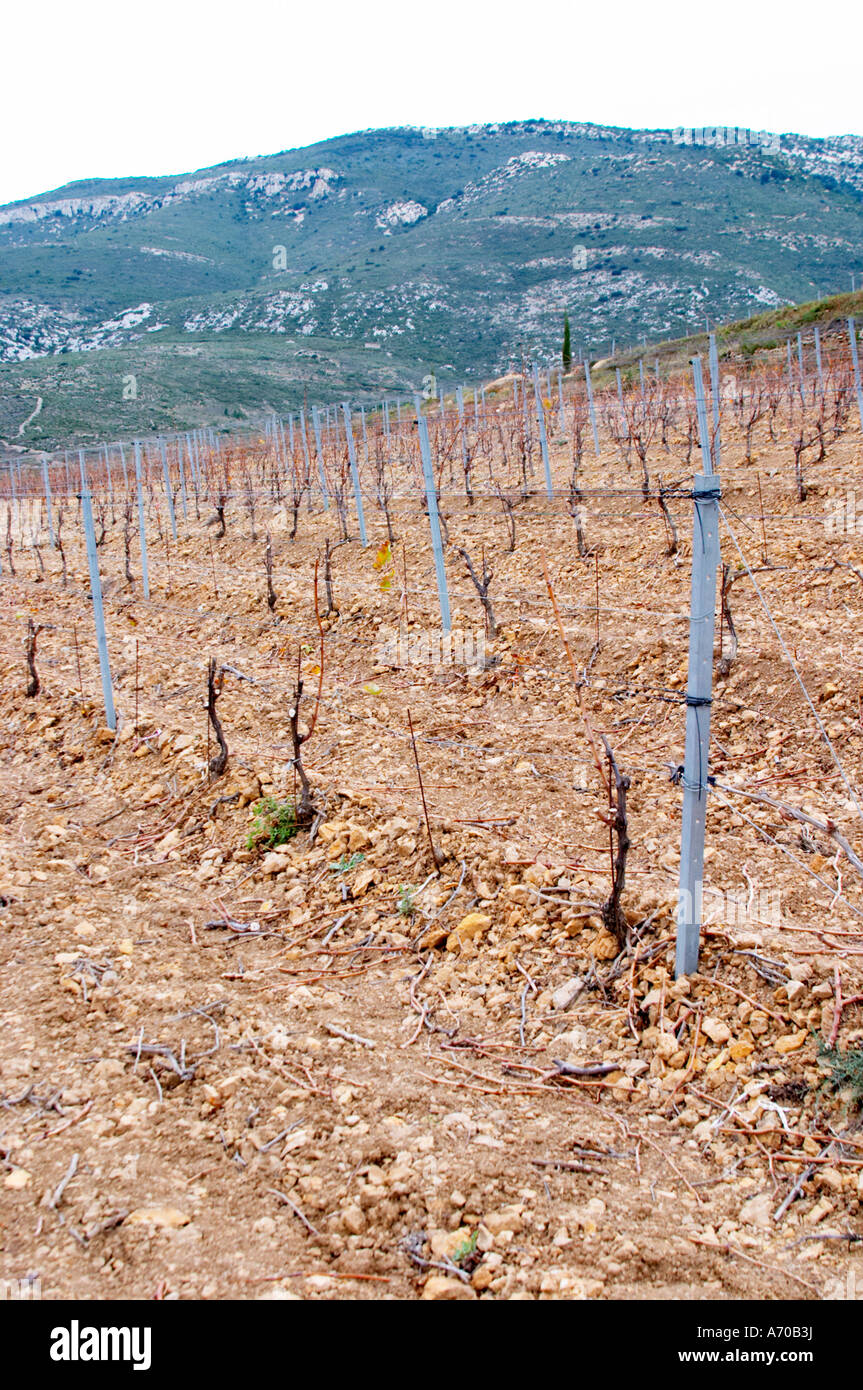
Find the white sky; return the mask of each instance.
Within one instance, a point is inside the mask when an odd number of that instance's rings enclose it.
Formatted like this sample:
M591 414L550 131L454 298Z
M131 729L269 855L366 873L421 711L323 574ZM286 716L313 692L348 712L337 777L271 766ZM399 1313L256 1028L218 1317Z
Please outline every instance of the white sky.
M289 0L42 0L11 0L4 12L0 202L29 197L83 177L179 173L243 155L267 154L351 131L378 126L441 125L546 117L641 127L718 124L814 134L863 133L858 59L863 28L860 5L769 0L620 0L605 6L578 0L547 0L544 5L492 6L472 0L324 0L298 7Z

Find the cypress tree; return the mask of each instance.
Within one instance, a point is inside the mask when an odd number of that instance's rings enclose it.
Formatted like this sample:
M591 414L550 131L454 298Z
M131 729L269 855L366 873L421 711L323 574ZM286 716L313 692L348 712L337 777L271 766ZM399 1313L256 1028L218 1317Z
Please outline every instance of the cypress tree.
M571 368L572 360L570 326L568 315L565 314L564 321L564 328L562 352L562 360L564 372L568 372Z

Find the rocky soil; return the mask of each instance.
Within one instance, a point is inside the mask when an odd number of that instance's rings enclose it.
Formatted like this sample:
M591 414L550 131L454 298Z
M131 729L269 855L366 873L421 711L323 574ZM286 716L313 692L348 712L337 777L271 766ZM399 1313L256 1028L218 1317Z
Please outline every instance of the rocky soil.
M167 553L152 520L150 602L123 579L122 511L99 552L120 721L117 737L104 727L83 553L74 520L66 520L67 586L55 551L16 546L3 563L0 903L0 1275L40 1277L44 1297L554 1299L849 1297L863 1280L863 1137L853 1084L832 1085L825 1045L852 1059L863 1041L858 995L863 921L859 873L832 830L860 845L855 809L748 579L735 580L729 596L740 650L716 688L708 860L712 903L699 974L673 981L673 941L681 792L669 774L683 759L691 503L672 499L682 550L671 556L661 513L611 455L584 473L587 560L579 560L566 504L536 493L515 508L517 548L511 553L498 499L444 497L454 626L482 630L482 611L456 549L485 550L499 634L477 668L398 663L381 645L405 611L415 636L437 625L428 529L414 497L396 501L394 563L376 553L386 530L370 505L371 546L342 545L334 557L335 612L325 623L321 710L304 755L318 816L283 846L249 845L259 801L294 795L290 711L298 652L305 683L299 725L308 729L321 672L312 575L333 515L303 510L294 543L284 510L261 500L255 542L239 500L228 508L225 539L193 517ZM793 501L790 443L761 441L751 468L729 437L723 469L725 511L852 783L863 755L860 541L827 533L823 518L862 476L859 432L850 432L813 472L807 503ZM585 714L630 779L625 950L605 928L601 910L610 890L608 803L585 736ZM218 709L231 754L223 776L207 774L206 667L211 654L225 671ZM27 699L23 640L33 617L41 692ZM542 576L545 555L580 688L576 691ZM267 611L261 532L273 534L276 612ZM406 716L410 708L438 866L431 854ZM721 786L791 804L810 824ZM734 568L740 559L726 533L723 558ZM555 444L556 472L566 477L566 449Z

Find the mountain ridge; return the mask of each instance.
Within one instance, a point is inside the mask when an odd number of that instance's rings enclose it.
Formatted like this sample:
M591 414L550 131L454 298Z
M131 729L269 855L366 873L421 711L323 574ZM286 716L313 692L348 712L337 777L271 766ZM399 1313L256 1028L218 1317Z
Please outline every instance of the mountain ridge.
M3 395L45 387L46 407L26 430L30 441L89 431L86 420L57 410L50 400L84 359L119 351L151 388L151 415L167 428L194 415L186 384L156 392L151 372L154 343L169 353L194 346L225 379L211 382L211 409L254 410L255 371L241 389L229 361L269 343L284 357L269 374L279 408L291 409L317 384L307 354L326 360L326 391L412 389L427 371L473 380L497 374L526 353L549 356L558 349L563 312L571 316L574 346L595 356L644 336L655 339L848 288L850 270L863 267L863 137L776 136L730 128L633 130L590 123L536 120L461 127L398 127L353 133L270 155L234 160L178 175L83 180L0 207L0 426ZM123 432L128 407L118 403L117 433Z

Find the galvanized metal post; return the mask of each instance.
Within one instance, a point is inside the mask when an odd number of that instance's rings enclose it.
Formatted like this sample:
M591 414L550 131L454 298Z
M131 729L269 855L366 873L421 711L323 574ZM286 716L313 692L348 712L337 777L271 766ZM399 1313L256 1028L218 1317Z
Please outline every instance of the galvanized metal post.
M184 521L188 522L187 488L186 484L185 471L182 454L182 446L179 437L176 442L177 455L183 516Z
M863 388L861 388L861 379L856 334L855 320L851 316L847 321L854 376L856 394L861 425L863 429Z
M198 514L198 499L202 484L202 473L198 463L190 436L187 433L185 442L186 446L186 457L189 463L192 479L193 489L195 493L196 503L196 517Z
M703 872L708 783L708 764L717 570L719 562L718 506L720 493L718 476L713 473L700 359L693 360L699 430L704 472L694 478L693 546L685 755L683 778L684 797L683 804L675 971L676 977L693 973L698 965L703 899Z
M95 628L107 728L116 731L116 720L102 598L102 594L91 502L82 453L80 462L81 470L81 503Z
M114 495L113 482L110 459L110 452L108 446L104 445L104 451L110 502L113 515L114 499Z
M427 425L423 412L420 395L415 393L414 399L430 528L441 617L442 629L447 634L451 629L451 621L446 574L437 505L437 498Z
M17 530L18 513L17 508L14 504L15 500L15 490L14 483L13 466L10 460L5 466L9 472L10 492L9 513L7 517L7 525L12 524ZM0 484L0 500L4 500L4 494L2 486ZM0 573L3 573L2 566L0 566Z
M140 443L136 441L134 447L136 487L142 579L142 586L145 599L149 599L150 595L145 518L142 484L141 461L141 448Z
M456 391L457 406L459 419L463 471L466 480L468 476L468 455L465 428L465 416L463 390L460 384Z
M159 440L166 498L173 539L177 541L177 530L170 473L168 465L167 454L164 440L161 436Z
M343 411L351 474L356 508L361 542L364 547L368 544L366 532L356 452L351 422L350 409L348 403L343 403L342 409Z
M718 354L715 333L710 333L709 338L709 362L710 368L712 408L714 432L713 441L713 468L718 472L721 466L720 409L720 379Z
M318 408L313 406L311 411L319 468L319 473L325 509L329 510L329 499L325 474L321 430L321 423ZM305 440L305 427L301 411L301 423L303 423L303 435Z
M202 478L201 461L197 431L186 434L187 449L198 488L200 489Z
M545 475L547 496L550 501L553 497L553 491L545 419L545 412L541 392L537 365L534 362L533 371L533 383L539 430L542 456Z
M321 487L324 509L328 510L330 505L325 472L323 462L322 451L319 446L320 427L318 422L316 429L316 445L319 468L319 478ZM300 409L299 416L300 429L303 446L305 464L307 476L310 476L310 452L304 410Z
M820 333L819 326L816 324L814 328L814 335L816 359L816 368L820 394L823 395L824 387Z
M41 462L47 514L47 519L50 547L55 549L55 536L53 524L52 505L52 496L47 457L43 452Z
M625 436L628 440L630 436L629 424L626 415L620 368L616 366L615 370L618 395L625 432Z
M584 362L586 387L588 400L590 418L596 456L600 458L600 449L590 371L589 363L586 356Z
M274 417L274 427L276 436L277 454L277 459L281 466L284 473L288 472L288 453L283 424L282 420L278 417ZM293 467L293 456L291 453L291 463Z
M798 331L797 336L798 365L799 377L799 386L801 399L801 403L805 406L805 382L804 361L802 333Z

